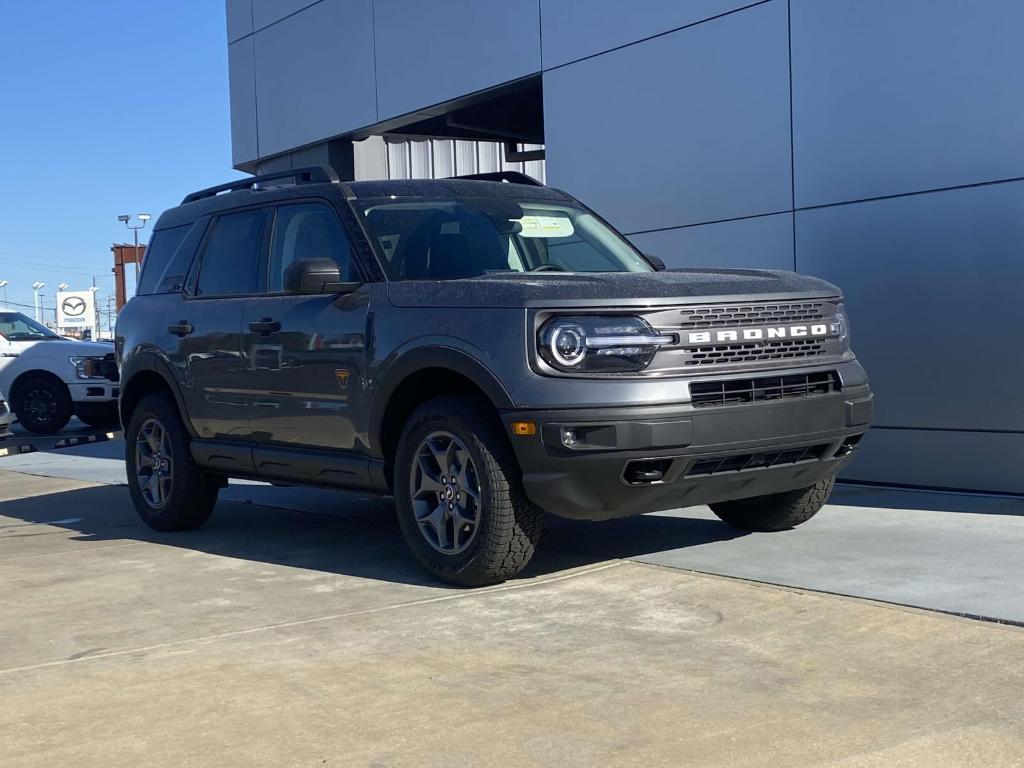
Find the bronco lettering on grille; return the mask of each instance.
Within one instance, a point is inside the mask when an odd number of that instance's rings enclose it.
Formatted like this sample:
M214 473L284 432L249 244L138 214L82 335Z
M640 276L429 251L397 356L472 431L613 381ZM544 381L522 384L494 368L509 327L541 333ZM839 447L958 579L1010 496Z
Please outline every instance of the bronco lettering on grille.
M776 326L722 330L689 332L687 336L687 344L733 343L779 339L838 336L841 330L839 323L821 323L781 326Z

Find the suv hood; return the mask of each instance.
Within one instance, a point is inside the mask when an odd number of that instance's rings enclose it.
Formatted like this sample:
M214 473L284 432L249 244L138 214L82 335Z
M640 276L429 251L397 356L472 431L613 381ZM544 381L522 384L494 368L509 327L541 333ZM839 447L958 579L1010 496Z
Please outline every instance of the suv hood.
M647 273L542 273L534 275L500 274L441 281L396 281L388 284L390 301L396 306L475 307L574 306L596 304L634 305L719 301L729 301L756 295L768 298L784 298L800 295L827 297L840 296L840 289L826 281L786 271L727 269L686 269Z

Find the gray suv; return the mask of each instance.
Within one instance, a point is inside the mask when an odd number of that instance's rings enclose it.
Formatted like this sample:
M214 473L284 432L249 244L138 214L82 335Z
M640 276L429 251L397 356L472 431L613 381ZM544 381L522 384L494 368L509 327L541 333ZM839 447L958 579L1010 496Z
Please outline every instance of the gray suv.
M229 477L393 494L403 536L418 561L433 575L452 584L483 586L520 573L537 547L544 513L592 521L707 503L723 521L746 530L775 531L802 524L821 508L871 420L872 397L864 371L849 348L849 327L840 291L827 282L783 271L667 269L657 258L641 254L595 213L565 193L510 172L452 179L341 182L327 168L309 168L255 177L190 194L157 221L136 294L118 318L117 345L130 493L143 520L160 531L201 526Z

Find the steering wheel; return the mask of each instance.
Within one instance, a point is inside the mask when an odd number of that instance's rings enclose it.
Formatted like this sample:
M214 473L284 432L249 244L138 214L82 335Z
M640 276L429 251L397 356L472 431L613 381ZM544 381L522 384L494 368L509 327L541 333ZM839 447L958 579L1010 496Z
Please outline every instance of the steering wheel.
M543 264L529 270L531 272L555 271L566 272L567 270L560 266L552 263Z

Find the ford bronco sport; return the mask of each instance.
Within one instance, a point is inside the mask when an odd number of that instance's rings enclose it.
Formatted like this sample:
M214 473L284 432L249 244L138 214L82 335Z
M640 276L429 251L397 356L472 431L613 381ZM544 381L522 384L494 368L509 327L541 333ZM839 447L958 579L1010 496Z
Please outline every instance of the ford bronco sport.
M543 514L598 520L705 503L729 525L771 532L800 524L819 511L871 419L872 398L864 372L849 347L849 327L839 289L826 282L784 271L665 269L658 259L641 254L596 214L567 194L511 172L441 180L340 182L328 168L306 168L251 178L190 194L156 223L137 292L117 321L117 345L130 493L142 518L158 531L191 529L205 522L229 476L393 494L403 536L418 561L437 578L461 585L495 584L523 570L537 546Z

